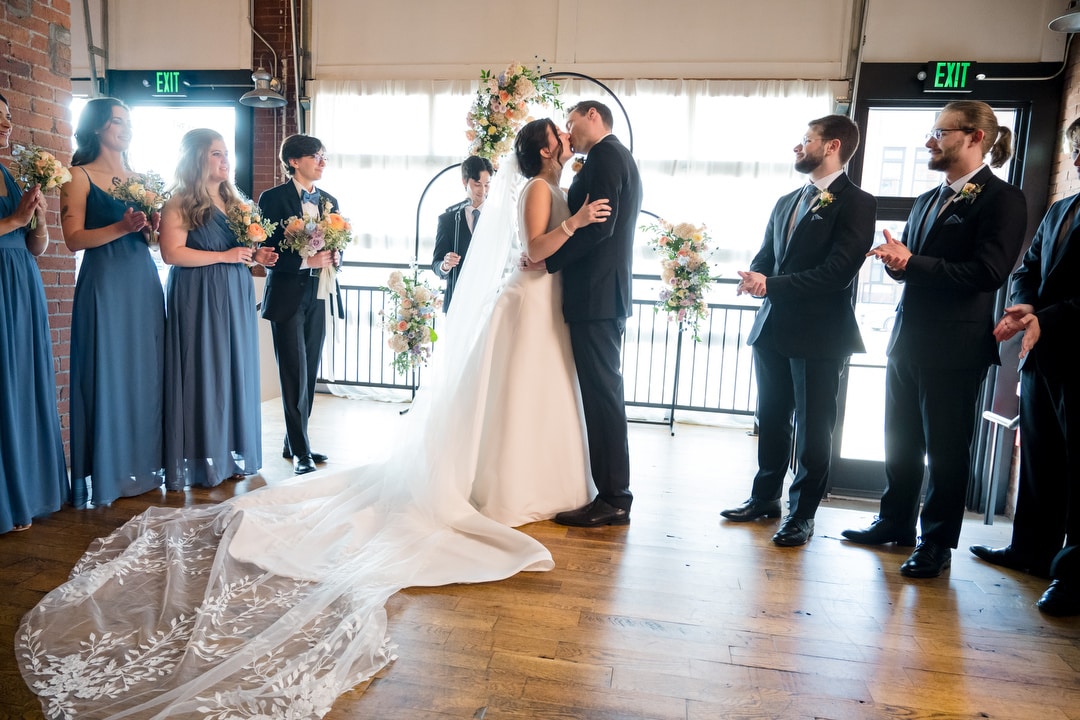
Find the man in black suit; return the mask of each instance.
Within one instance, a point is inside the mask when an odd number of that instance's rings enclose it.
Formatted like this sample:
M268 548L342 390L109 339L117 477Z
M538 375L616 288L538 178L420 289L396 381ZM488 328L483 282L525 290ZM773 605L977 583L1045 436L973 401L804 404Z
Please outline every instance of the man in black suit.
M460 267L466 256L473 232L481 214L483 204L486 199L494 169L490 160L476 156L471 156L461 163L461 178L467 194L466 200L449 207L439 216L431 269L441 278L446 278L446 287L443 297L444 312L448 311L460 271Z
M326 455L311 450L308 434L308 420L313 406L317 373L325 331L325 301L317 297L320 269L339 262L336 251L324 250L304 259L295 251L281 248L286 218L306 215L319 216L328 202L331 212L338 212L338 203L334 197L316 188L314 183L321 179L326 160L325 149L319 139L305 135L294 135L285 139L280 148L280 160L289 179L283 184L266 191L258 199L264 217L279 224L267 245L280 252L276 266L269 270L262 305L262 317L270 321L277 362L286 429L282 457L293 458L295 474L314 472L317 463L326 463Z
M757 415L759 424L758 469L749 499L739 507L722 511L720 515L735 522L782 515L780 499L792 451L794 415L796 433L797 471L789 492L790 512L772 539L780 546L803 546L813 534L815 513L827 487L841 376L850 354L865 351L853 309L854 282L874 239L876 200L851 182L842 169L858 147L860 130L847 116L831 115L811 121L801 143L795 146L795 170L810 175L810 183L780 198L772 212L763 243L748 272L740 272L739 292L765 298L747 340L753 349L758 391Z
M608 220L578 228L570 239L545 261L548 272L562 271L564 317L569 326L572 347L582 396L593 479L598 491L597 499L582 508L557 514L554 521L564 525L587 527L628 523L633 496L629 488L629 457L625 397L621 367L621 346L626 317L631 315L632 248L642 200L642 189L637 166L630 152L612 134L612 113L606 105L595 101L582 101L570 109L567 120L573 150L589 157L575 177L567 195L571 214L576 213L587 200L607 198L612 210Z
M922 539L899 571L912 578L936 577L951 564L951 549L957 547L962 524L966 490L972 474L972 451L982 385L990 365L1000 363L994 335L995 295L1007 279L1021 251L1026 227L1026 202L1020 190L996 177L982 160L989 151L994 168L1003 165L1011 154L1009 129L999 125L991 107L980 101L959 101L946 104L928 137L929 169L945 172L945 184L916 198L900 242L885 231L886 242L870 252L885 264L888 274L904 285L887 351L885 419L886 486L878 518L867 529L842 531L843 536L856 543L914 545L916 521L921 519ZM925 501L919 515L920 492L926 467L930 472Z
M1042 611L1055 615L1080 614L1080 461L1080 383L1077 378L1075 343L1080 331L1080 194L1057 201L1046 213L1019 269L1013 274L1011 304L995 329L996 340L1005 341L1022 332L1020 375L1020 461L1019 484L1011 543L1003 549L974 544L969 551L987 562L1055 579L1037 605ZM1080 169L1080 118L1072 122L1066 132L1074 166Z

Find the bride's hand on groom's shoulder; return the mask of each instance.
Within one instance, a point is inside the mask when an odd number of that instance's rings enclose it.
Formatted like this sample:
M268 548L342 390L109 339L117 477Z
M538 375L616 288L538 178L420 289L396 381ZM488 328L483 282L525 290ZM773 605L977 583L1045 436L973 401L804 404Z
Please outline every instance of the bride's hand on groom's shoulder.
M578 229L587 225L599 222L604 222L611 215L611 207L609 199L605 198L590 201L588 194L582 206L574 216L575 224Z

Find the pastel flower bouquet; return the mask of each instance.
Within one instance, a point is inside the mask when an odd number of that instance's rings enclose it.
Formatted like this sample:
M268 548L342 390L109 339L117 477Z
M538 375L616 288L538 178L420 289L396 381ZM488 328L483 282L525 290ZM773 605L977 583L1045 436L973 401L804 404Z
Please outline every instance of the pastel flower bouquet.
M442 296L424 281L419 281L398 271L390 273L385 291L389 292L392 309L382 312L385 328L391 333L387 344L395 354L391 363L396 372L403 374L427 362L431 353L431 345L439 338L431 326L435 312L442 306Z
M227 224L239 245L256 248L266 241L275 231L278 224L264 218L258 205L241 194L241 202L230 205L226 214Z
M323 198L320 217L307 214L300 216L293 216L284 221L285 226L280 248L293 251L306 259L324 250L343 251L353 240L351 225L344 217L333 211L329 201ZM318 298L327 299L334 291L337 268L331 265L321 269L319 276Z
M467 118L468 129L465 136L470 143L469 152L490 160L497 169L499 157L511 151L513 140L520 128L531 119L530 106L535 104L551 106L560 110L562 106L558 99L559 85L543 77L538 72L514 62L498 75L494 75L488 70L482 70L479 87Z
M113 178L113 186L108 194L137 211L145 214L149 224L152 214L160 211L170 195L165 189L165 182L161 176L155 172L151 171L144 173L136 173L127 179ZM148 241L152 244L158 242L158 233L151 225Z
M70 171L59 162L54 155L36 145L12 145L12 156L15 161L13 176L22 184L25 190L37 184L43 193L56 188L72 180ZM37 225L37 218L36 213L30 220L30 229L35 229Z
M672 224L660 219L657 224L643 226L641 230L656 233L648 243L661 256L661 277L664 287L654 310L668 313L669 319L684 323L691 329L695 341L699 341L699 324L709 315L704 295L711 279L709 266L705 258L708 251L709 236L704 225L696 226L686 223Z

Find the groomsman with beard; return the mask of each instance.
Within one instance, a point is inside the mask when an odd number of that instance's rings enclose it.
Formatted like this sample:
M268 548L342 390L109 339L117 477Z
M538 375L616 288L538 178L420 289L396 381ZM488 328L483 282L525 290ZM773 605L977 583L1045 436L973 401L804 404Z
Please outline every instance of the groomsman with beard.
M768 224L763 245L746 272L741 272L738 292L765 298L747 340L753 349L758 391L758 466L750 497L741 506L720 512L725 519L738 522L780 517L782 491L795 439L798 466L789 493L790 511L771 540L781 546L803 546L814 533L814 518L828 482L841 376L852 352L865 352L852 305L857 275L874 238L876 200L849 180L843 169L859 145L859 129L847 116L831 115L811 121L801 142L795 146L795 170L809 175L809 184L779 199Z
M1011 273L1022 247L1026 226L1026 203L1021 190L996 177L982 159L990 152L993 167L1004 165L1010 155L1011 130L1000 126L991 107L979 101L956 101L945 106L928 136L929 169L944 172L944 184L916 198L900 242L885 231L885 242L870 252L884 264L889 275L904 285L887 351L885 414L885 466L887 482L878 517L868 528L844 530L842 535L853 543L915 545L916 522L921 520L922 537L915 550L900 567L901 575L914 578L935 578L951 565L951 549L958 546L965 506L965 494L972 475L972 452L981 391L990 364L1001 364L993 333L996 295ZM930 470L925 500L920 516L920 493L926 469Z
M581 101L570 109L567 120L573 151L589 156L568 190L569 213L575 214L587 200L607 198L612 210L607 220L576 229L568 241L545 261L548 272L562 271L564 320L568 323L582 397L593 480L599 493L595 500L582 508L557 514L553 521L565 525L586 527L629 524L633 497L629 487L629 457L624 385L621 370L621 347L626 318L632 314L632 248L642 200L642 185L633 155L611 134L613 119L609 107L596 101Z
M1080 194L1055 202L1046 213L1022 263L1012 278L1011 304L993 332L998 342L1023 332L1020 371L1020 462L1019 485L1011 542L1001 549L976 544L969 548L975 556L994 564L1054 579L1036 606L1047 615L1080 615L1080 439L1080 400L1074 346L1080 327ZM1066 132L1074 167L1080 168L1080 118L1072 122Z
M464 261L494 174L494 169L490 160L476 156L470 156L461 163L461 176L467 195L465 200L448 208L439 216L431 269L441 278L447 279L443 299L444 312L448 312L461 267Z

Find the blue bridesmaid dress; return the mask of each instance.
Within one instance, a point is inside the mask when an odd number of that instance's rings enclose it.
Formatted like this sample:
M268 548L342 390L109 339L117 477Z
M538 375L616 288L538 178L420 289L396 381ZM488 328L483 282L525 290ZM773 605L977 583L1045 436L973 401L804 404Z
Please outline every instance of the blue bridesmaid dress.
M38 267L26 246L26 229L20 228L0 237L0 359L0 533L9 532L15 525L27 525L34 518L56 511L71 498L57 408L53 355L45 293ZM5 168L0 167L8 195L0 198L0 217L8 217L16 208L23 194Z
M159 487L163 478L163 384L165 317L164 297L158 272L142 233L130 233L104 245L84 251L78 275L72 308L70 429L73 502L77 505L108 505L119 497L136 496ZM92 230L120 221L127 207L91 182L86 204L85 227Z
M199 267L170 267L167 285L167 323L165 371L165 427L166 489L178 490L191 485L214 487L233 475L252 475L262 467L261 445L262 441L258 334L254 286L250 270L241 263L218 263ZM186 246L199 250L224 251L237 246L224 214L215 209L208 223L188 232Z

